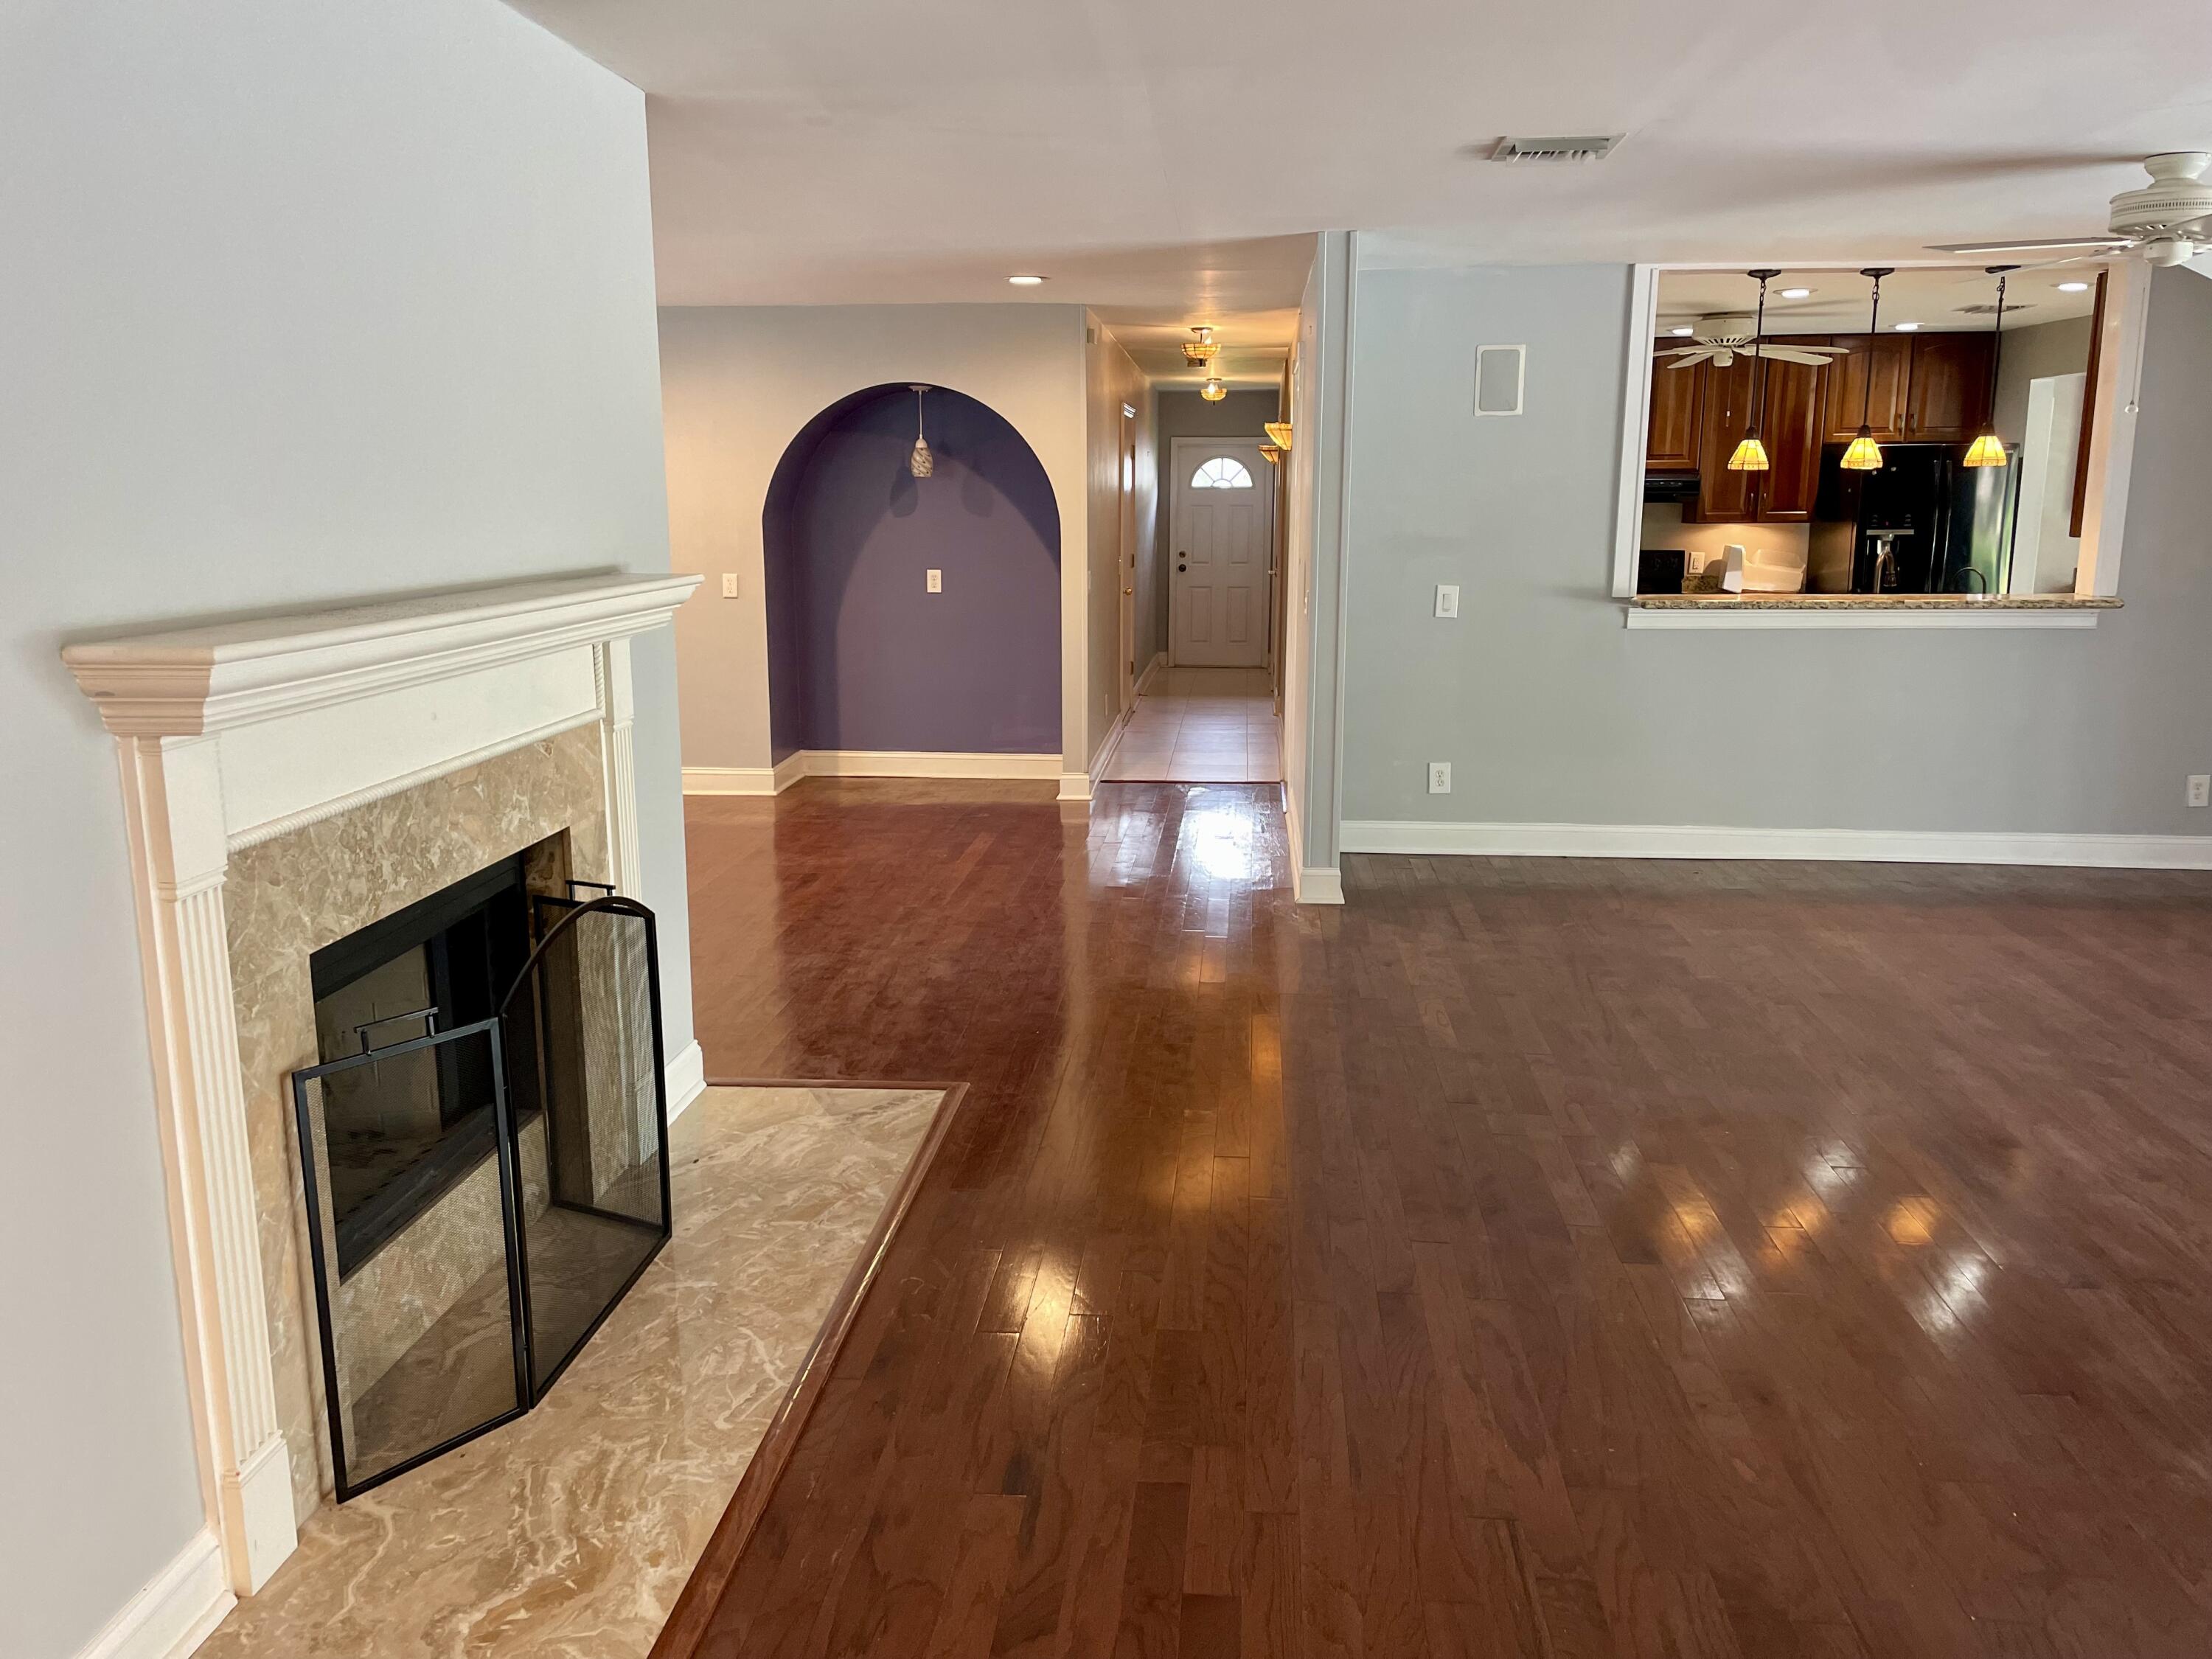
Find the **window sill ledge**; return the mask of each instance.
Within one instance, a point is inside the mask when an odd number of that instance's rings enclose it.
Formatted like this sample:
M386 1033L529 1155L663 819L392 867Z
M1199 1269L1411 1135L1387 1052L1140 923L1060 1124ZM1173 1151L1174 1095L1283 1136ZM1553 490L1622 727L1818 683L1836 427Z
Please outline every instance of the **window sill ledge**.
M2066 595L1929 595L1899 598L1817 594L1686 595L1639 595L1624 603L1625 625L1631 629L1792 628L1911 629L1918 628L2079 629L2095 627L2100 613L2120 608L2118 598Z

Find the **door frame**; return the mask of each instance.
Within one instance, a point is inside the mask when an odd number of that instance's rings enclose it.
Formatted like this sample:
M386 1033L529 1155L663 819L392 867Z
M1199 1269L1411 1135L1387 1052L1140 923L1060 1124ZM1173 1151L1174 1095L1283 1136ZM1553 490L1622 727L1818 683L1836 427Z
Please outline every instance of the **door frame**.
M1117 673L1119 712L1127 713L1135 702L1136 664L1135 592L1138 550L1136 499L1137 420L1135 410L1125 401L1121 406L1120 444L1117 457L1117 490L1119 507L1119 537L1116 568L1118 582L1117 611L1119 623Z
M1194 461L1186 465L1184 455L1208 450L1217 453L1231 445L1255 447L1267 440L1263 433L1247 437L1224 434L1175 436L1169 441L1170 469L1168 475L1167 546L1162 550L1158 567L1168 588L1169 599L1165 651L1168 665L1176 665L1177 586L1170 565L1176 556L1173 546L1177 536L1176 507ZM1272 567L1278 506L1275 489L1263 488L1261 477L1255 473L1254 488L1266 501L1267 520L1263 542ZM1275 591L1281 582L1280 570L1270 568L1266 578L1269 589L1263 614L1273 617ZM1277 656L1277 643L1271 629L1262 665L1273 674ZM1255 456L1260 466L1267 467L1265 459Z

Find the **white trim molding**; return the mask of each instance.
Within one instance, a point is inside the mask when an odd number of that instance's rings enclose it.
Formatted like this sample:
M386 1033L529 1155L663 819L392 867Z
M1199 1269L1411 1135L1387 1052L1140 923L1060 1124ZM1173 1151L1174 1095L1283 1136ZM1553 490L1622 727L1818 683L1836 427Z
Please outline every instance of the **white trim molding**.
M289 1459L279 1426L223 894L231 851L570 728L597 722L606 765L611 872L618 887L633 890L637 868L628 639L667 623L701 578L604 574L545 579L72 645L61 654L116 741L123 787L191 1408L206 1516L232 1593L252 1595L297 1545Z
M829 776L884 778L1054 781L1061 778L1061 759L1058 754L920 751L800 750L770 768L684 767L682 788L689 795L768 796L778 794L805 776Z
M1868 861L2158 869L2212 869L2212 836L1921 831L1539 823L1432 823L1415 821L1347 821L1342 830L1346 852L1465 856Z
M702 1095L707 1086L702 1048L695 1038L666 1063L665 1078L668 1120L672 1125Z
M141 1589L77 1655L76 1659L185 1659L211 1633L237 1601L227 1577L221 1542L212 1529L204 1529L149 1583Z
M1158 675L1169 666L1169 654L1164 650L1158 652L1135 683L1134 692L1139 697L1146 695L1149 688Z
M2095 628L2100 613L2118 607L2114 605L2034 607L1993 604L1986 608L1923 608L1883 599L1852 606L1732 606L1722 601L1693 607L1646 606L1632 602L1625 605L1625 626L1631 629L2077 629Z
M1340 872L1337 866L1301 866L1295 868L1293 878L1293 900L1298 904L1342 905L1345 902Z

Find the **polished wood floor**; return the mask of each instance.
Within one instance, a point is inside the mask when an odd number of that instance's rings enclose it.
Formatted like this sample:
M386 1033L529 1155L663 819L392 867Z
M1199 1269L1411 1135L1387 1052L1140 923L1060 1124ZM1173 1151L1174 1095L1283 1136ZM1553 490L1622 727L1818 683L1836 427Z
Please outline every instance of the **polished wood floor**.
M699 1651L726 1656L1426 1656L2052 1659L2212 1653L2212 882L2202 877L1866 866L1351 859L1343 910L1293 908L1271 789L1109 785L1086 817L1018 787L811 782L772 802L695 799L690 818L698 1025L713 1074L968 1079L975 1085Z

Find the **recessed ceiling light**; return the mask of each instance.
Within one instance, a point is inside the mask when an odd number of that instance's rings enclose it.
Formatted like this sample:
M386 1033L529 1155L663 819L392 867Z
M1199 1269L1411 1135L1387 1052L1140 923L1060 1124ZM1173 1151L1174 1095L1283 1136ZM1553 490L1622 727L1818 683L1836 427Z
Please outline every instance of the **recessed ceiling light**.
M1803 287L1784 289L1778 292L1782 298L1796 300L1809 297L1814 290Z
M2087 291L2091 285L2085 281L2068 281L2060 283L2057 285L2058 292L2076 293Z
M1690 337L1693 333L1693 327L1690 325L1679 325L1671 328L1668 332L1675 337Z
M1047 280L1043 276L1033 274L1014 274L1006 278L1010 284L1018 286L1030 287L1040 285Z
M1905 332L1917 331L1922 325L1917 322L1908 321L1897 323L1893 325L1896 331Z

